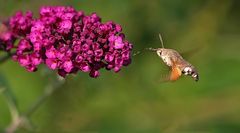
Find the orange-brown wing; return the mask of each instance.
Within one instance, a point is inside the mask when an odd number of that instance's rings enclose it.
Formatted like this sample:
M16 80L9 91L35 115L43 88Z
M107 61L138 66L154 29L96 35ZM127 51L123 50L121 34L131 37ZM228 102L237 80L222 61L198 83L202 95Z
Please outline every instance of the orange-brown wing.
M181 75L182 74L179 68L177 67L171 67L170 70L171 68L170 73L166 74L162 74L161 73L159 82L163 82L162 83L164 82L175 81L178 79L179 79L179 78Z
M171 59L172 63L171 71L170 75L170 79L169 77L170 81L174 81L178 79L180 78L178 77L180 77L182 73L180 69L177 65L178 64L178 60L174 59L176 60Z
M180 69L175 65L173 66L172 67L170 75L170 79L169 77L170 81L174 81L178 79L181 75L182 73Z
M178 63L176 61L172 60L172 64L173 64L171 68L170 66L170 73L166 74L163 75L162 73L161 78L160 82L161 82L176 81L178 78L179 80L179 78L182 74L182 73L179 67L176 65Z

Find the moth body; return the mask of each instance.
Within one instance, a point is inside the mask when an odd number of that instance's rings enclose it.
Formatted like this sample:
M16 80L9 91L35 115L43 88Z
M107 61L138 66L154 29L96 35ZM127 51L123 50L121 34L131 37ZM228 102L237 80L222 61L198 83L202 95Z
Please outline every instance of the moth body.
M195 81L198 81L199 79L198 73L193 65L188 62L185 60L183 58L176 50L163 48L157 48L156 51L157 55L162 59L164 63L172 69L172 72L169 79L173 81L178 79L182 74L191 76Z

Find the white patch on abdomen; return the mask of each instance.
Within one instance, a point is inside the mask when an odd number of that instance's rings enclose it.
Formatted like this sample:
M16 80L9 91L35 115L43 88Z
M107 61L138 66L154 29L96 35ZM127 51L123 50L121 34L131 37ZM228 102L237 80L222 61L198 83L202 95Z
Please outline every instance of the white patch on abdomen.
M193 71L191 67L185 67L183 71L185 75L190 75L192 72Z

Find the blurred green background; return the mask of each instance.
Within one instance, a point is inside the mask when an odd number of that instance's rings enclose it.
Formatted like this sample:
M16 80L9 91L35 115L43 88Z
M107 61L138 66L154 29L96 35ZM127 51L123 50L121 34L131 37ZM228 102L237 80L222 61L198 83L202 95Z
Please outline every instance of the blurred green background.
M105 70L101 71L101 76L97 79L92 79L85 73L79 73L75 76L68 76L66 82L59 90L46 100L44 104L32 115L31 119L37 129L34 132L45 133L131 133L169 133L173 132L188 133L192 132L211 133L240 133L240 56L239 52L240 48L240 1L236 0L153 0L146 1L134 0L53 0L43 0L39 1L35 0L0 0L0 15L2 19L12 15L18 10L31 10L37 15L39 8L43 5L70 5L79 10L83 10L88 14L95 12L102 17L103 22L111 20L122 25L123 31L130 42L134 44L134 52L147 47L160 47L160 43L158 37L158 33L162 34L164 39L165 47L174 49L183 52L198 48L197 52L186 59L196 66L200 74L200 80L196 83L189 77L183 77L179 80L173 83L162 83L158 81L163 73L166 73L167 69L157 55L150 52L146 52L133 57L133 61L131 65L124 68L117 74ZM16 97L21 112L25 112L30 105L43 93L44 89L48 82L44 74L44 69L42 65L37 73L29 73L15 62L10 60L0 66L0 73L5 75ZM6 103L2 95L0 95L0 129L5 129L11 120L9 111ZM16 133L31 132L24 129L19 129Z

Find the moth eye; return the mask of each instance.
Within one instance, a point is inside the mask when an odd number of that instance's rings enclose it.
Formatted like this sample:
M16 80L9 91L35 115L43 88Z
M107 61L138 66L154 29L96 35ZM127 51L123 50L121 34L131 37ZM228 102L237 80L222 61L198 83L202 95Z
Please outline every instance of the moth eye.
M159 56L162 55L162 51L158 51L158 54Z

